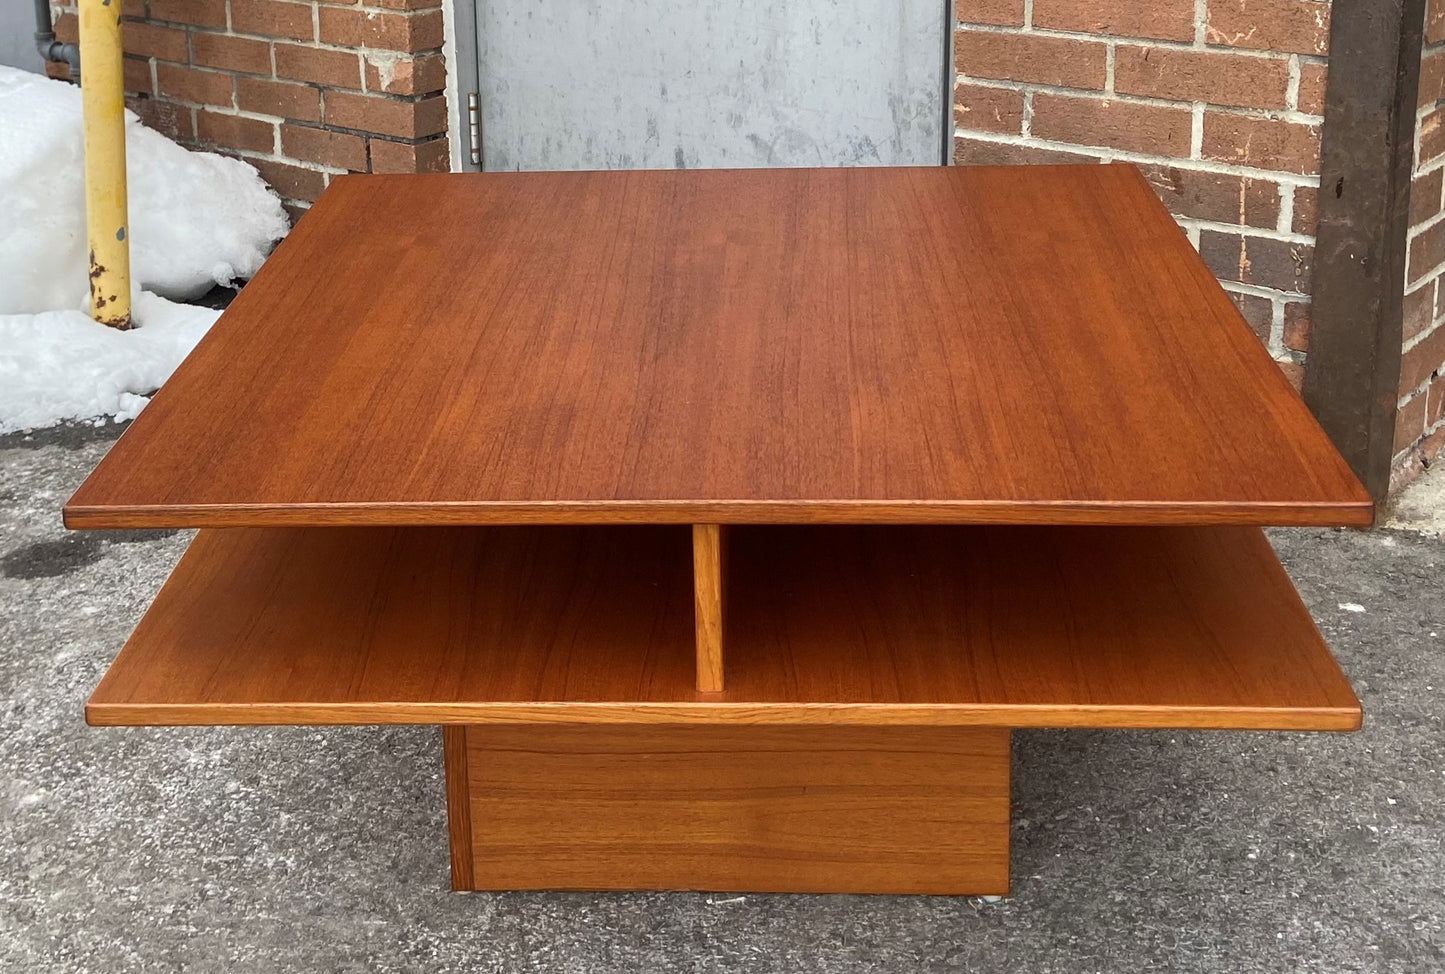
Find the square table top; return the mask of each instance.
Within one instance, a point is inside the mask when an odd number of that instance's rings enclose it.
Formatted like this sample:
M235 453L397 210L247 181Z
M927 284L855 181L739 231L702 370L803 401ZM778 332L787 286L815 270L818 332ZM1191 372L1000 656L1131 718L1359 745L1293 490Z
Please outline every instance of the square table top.
M1369 524L1372 502L1144 180L1131 166L354 175L336 180L72 498L64 512L71 527L594 522L879 522Z

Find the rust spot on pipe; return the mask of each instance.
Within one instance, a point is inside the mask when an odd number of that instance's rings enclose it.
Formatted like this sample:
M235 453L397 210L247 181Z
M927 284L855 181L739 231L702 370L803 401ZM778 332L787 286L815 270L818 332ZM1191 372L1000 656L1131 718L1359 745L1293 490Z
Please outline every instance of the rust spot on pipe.
M98 289L102 278L107 272L107 268L96 260L94 252L91 250L89 257L89 270L92 318L101 324L121 330L129 330L133 324L127 312L111 318L101 313L103 309L119 300L119 294L106 295Z

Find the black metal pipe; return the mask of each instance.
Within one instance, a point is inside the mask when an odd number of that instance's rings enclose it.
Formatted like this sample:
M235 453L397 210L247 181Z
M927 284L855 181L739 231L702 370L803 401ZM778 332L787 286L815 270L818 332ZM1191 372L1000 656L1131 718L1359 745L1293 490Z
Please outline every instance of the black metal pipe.
M52 13L49 0L35 0L35 20L36 24L35 37L36 47L42 59L48 62L63 62L69 64L72 81L79 85L81 68L79 46L74 44L56 42L53 28Z

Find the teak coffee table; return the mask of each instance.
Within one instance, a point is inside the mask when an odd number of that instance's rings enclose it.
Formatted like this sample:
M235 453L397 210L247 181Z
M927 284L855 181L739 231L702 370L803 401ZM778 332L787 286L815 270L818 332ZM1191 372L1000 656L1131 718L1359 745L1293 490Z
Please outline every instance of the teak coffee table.
M198 527L202 529L87 705L92 725L435 723L443 728L453 883L459 889L575 888L996 894L1008 890L1010 727L1355 729L1361 709L1258 526L1370 524L1372 503L1136 169L1108 166L359 176L336 181L66 505L74 528Z

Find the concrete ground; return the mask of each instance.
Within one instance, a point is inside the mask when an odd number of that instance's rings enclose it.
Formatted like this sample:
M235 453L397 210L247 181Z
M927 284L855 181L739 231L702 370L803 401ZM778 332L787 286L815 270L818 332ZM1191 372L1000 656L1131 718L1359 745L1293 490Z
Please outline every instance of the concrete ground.
M0 440L0 969L7 972L248 971L1004 971L1011 972L1254 971L1445 971L1445 542L1411 530L1273 532L1271 537L1365 704L1365 730L1355 735L1197 732L1019 732L1015 738L1013 896L993 903L969 898L448 893L439 735L434 728L88 729L81 705L186 544L184 533L70 534L62 532L57 511L115 434L78 428ZM1400 522L1431 530L1427 502Z

